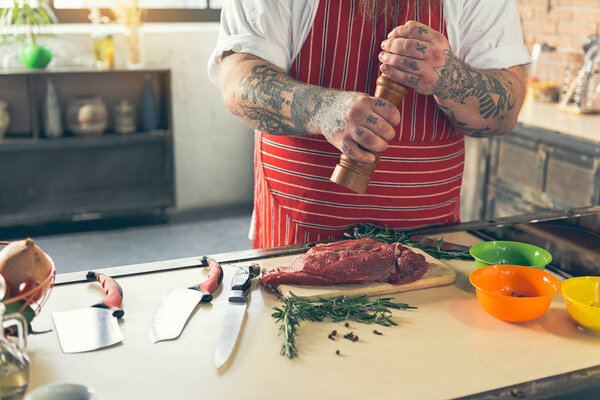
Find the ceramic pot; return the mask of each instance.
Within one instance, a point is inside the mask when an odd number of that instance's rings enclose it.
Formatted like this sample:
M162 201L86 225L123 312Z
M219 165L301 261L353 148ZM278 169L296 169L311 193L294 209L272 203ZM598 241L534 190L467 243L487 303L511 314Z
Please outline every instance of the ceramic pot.
M6 101L0 100L0 138L4 137L10 123L10 114L8 110L8 104Z
M51 50L44 46L38 45L22 45L19 50L19 58L24 65L28 68L33 69L38 69L45 68L49 64L52 59L52 54Z
M108 121L108 115L107 108L103 100L97 96L87 96L85 97L77 97L70 99L67 105L65 118L67 127L74 135L81 136L100 135L105 131Z

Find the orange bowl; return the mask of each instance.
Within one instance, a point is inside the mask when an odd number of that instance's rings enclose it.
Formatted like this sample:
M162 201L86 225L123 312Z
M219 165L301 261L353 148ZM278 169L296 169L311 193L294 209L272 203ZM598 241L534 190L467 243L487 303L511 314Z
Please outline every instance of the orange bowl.
M535 268L513 265L492 265L477 269L470 274L470 282L476 288L477 298L483 309L493 316L501 320L511 322L523 322L533 320L543 315L549 307L554 296L560 291L561 285L559 280L547 272Z

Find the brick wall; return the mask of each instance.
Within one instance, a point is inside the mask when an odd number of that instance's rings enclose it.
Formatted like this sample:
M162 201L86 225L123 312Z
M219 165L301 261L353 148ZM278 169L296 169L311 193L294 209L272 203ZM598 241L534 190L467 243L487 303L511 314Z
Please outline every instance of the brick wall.
M530 51L535 42L546 43L556 48L555 57L555 79L558 85L562 80L565 69L569 68L575 74L583 64L584 54L582 47L585 38L596 33L600 22L600 0L516 0L519 6L523 27L525 42Z

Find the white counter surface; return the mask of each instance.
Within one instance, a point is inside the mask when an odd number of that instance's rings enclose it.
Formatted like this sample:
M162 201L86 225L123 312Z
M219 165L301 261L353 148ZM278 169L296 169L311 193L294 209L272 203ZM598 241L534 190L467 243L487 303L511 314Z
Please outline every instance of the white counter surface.
M125 319L120 324L124 337L124 343L103 350L78 354L62 354L54 332L30 336L28 352L31 358L31 389L50 382L60 381L87 384L99 393L99 399L428 399L454 398L593 366L600 363L600 338L578 329L567 313L563 298L558 294L547 313L535 321L517 324L502 322L488 315L479 305L468 277L475 264L469 261L452 261L448 263L457 271L457 281L452 285L397 294L396 299L419 308L415 310L393 312L398 327L383 328L353 323L346 329L342 323L301 323L297 344L300 355L292 361L279 355L281 339L277 334L277 327L270 315L278 300L270 293L254 284L246 321L238 347L231 362L218 372L213 365L214 348L224 313L228 289L217 290L212 306L200 306L178 340L153 344L148 332L155 307L170 288L189 286L205 278L206 270L194 268L118 278L124 292ZM34 320L34 329L52 329L51 312L85 307L98 301L103 295L98 283L76 283L55 287L41 314ZM357 343L344 340L331 341L326 337L334 328L340 333L352 331L361 338ZM466 233L446 234L446 240L469 245L479 241ZM225 265L224 287L228 288L232 275L232 267ZM261 265L272 266L281 263L283 259L267 259ZM382 336L374 335L373 329L383 332Z
M575 114L560 110L557 103L546 103L533 101L528 99L524 104L519 116L518 122L526 125L564 134L596 143L600 143L600 114Z

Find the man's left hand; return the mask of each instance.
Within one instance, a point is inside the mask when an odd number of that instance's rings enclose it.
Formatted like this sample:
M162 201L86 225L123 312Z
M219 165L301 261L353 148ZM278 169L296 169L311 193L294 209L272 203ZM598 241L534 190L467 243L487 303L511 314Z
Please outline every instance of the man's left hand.
M418 93L426 95L434 94L434 88L439 78L436 68L443 66L446 58L451 52L448 40L444 35L428 26L415 21L408 21L405 25L397 26L388 35L388 39L382 42L381 47L383 51L379 55L381 73L395 81L412 88Z

